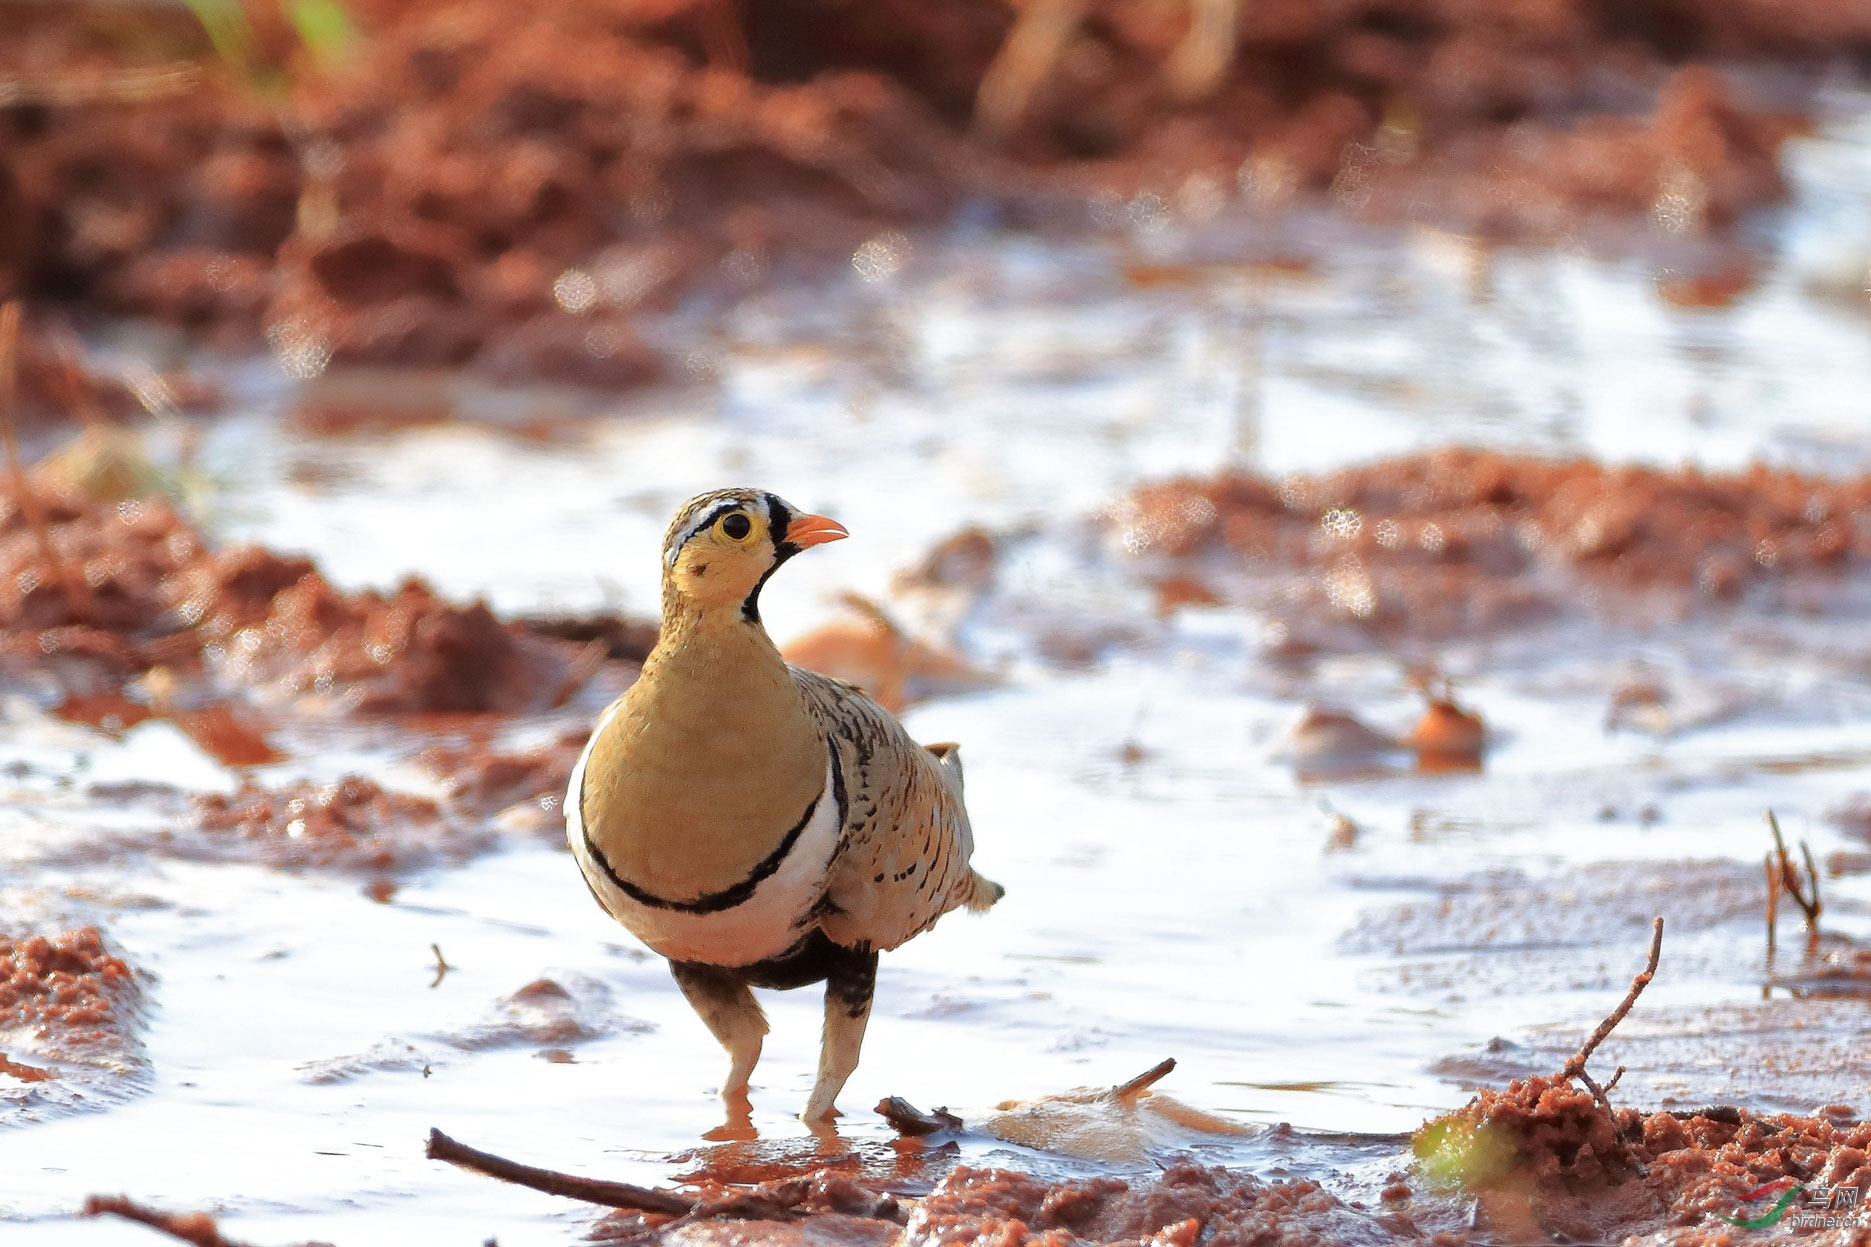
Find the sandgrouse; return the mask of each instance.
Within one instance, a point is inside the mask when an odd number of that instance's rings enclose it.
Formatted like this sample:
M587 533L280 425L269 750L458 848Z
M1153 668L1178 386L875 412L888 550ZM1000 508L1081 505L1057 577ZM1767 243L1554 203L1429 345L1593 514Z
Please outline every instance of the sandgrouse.
M895 718L855 687L786 664L761 624L758 595L772 573L802 549L846 537L844 527L755 489L727 489L698 496L679 510L664 539L661 636L629 692L605 710L572 773L566 805L568 840L598 904L670 963L676 983L731 1058L722 1098L741 1110L768 1025L750 987L788 989L825 981L825 1024L816 1082L801 1117L814 1122L835 1115L834 1100L858 1062L880 951L898 947L956 907L986 910L1004 890L969 868L973 842L955 745L918 746Z

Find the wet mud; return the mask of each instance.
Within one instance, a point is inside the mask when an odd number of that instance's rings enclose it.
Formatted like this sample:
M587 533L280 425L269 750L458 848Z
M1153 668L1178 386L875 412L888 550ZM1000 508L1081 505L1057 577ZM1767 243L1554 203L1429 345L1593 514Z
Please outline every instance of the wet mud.
M466 860L500 844L505 833L556 832L558 802L588 727L585 707L562 708L581 695L616 695L654 640L655 627L609 615L502 621L483 604L455 605L412 578L391 592L339 592L304 558L253 547L216 548L170 503L132 479L121 489L89 491L43 468L25 493L9 493L0 530L0 655L12 684L54 717L118 741L158 723L173 728L240 778L234 791L189 794L152 781L94 786L91 795L111 806L145 810L148 825L54 850L40 860L76 863L128 852L196 860L242 860L290 870L329 869L384 878ZM360 774L302 780L255 779L251 770L317 755L336 724L349 721L387 755L405 757L429 774L424 796ZM526 743L507 740L518 723Z
M248 782L231 795L203 794L194 799L200 854L256 861L282 868L336 868L365 873L404 873L426 866L460 861L488 849L497 839L491 829L463 827L431 799L389 791L362 777L354 776L326 785L303 784L272 790ZM171 840L167 847L185 854L194 846L181 846Z
M862 688L886 708L897 714L916 702L988 688L998 682L994 674L972 665L949 646L933 643L911 635L876 604L855 596L846 600L841 616L783 646L782 656L790 663L826 674Z
M494 1001L480 1020L452 1030L385 1038L361 1053L306 1062L296 1070L302 1082L319 1086L347 1082L372 1074L419 1072L425 1079L464 1055L514 1048L531 1048L537 1058L559 1064L574 1064L578 1046L604 1037L648 1031L649 1024L619 1012L607 985L582 975L539 978ZM434 987L445 981L448 965L439 963Z
M1111 538L1155 577L1204 579L1211 600L1235 600L1245 580L1255 597L1271 598L1288 629L1281 648L1291 654L1403 638L1439 638L1493 634L1568 617L1627 619L1744 604L1815 614L1849 585L1848 575L1871 555L1871 480L1823 478L1761 467L1733 475L1538 459L1470 450L1448 450L1310 477L1271 479L1241 475L1172 482L1140 490L1114 510ZM1632 685L1622 708L1634 713L1662 697ZM1444 740L1456 726L1445 721L1421 726Z
M0 67L12 90L0 118L0 292L161 319L223 344L264 339L290 375L314 376L334 360L472 366L491 376L626 388L684 371L642 326L692 293L733 298L783 277L853 265L868 280L907 263L911 231L985 196L1030 221L1178 216L1202 221L1233 202L1262 207L1323 200L1352 215L1425 222L1495 236L1573 237L1601 217L1664 237L1722 229L1785 193L1778 155L1816 67L1871 41L1871 22L1836 0L1767 7L1743 2L1620 16L1578 1L1504 13L1419 4L1277 5L888 0L856 16L828 3L596 0L553 5L434 0L415 5L347 4L342 29L314 39L259 5L212 43L186 14L140 6L48 4L21 15Z
M1198 476L1137 492L1092 525L1074 518L1153 475L1240 460L1232 453L1168 453L1112 423L1119 467L1066 464L1093 484L1017 470L990 428L966 491L869 483L900 514L864 601L787 650L905 707L920 738L970 741L983 846L1025 877L1000 927L943 929L885 974L864 1077L981 1106L908 1140L855 1110L832 1139L801 1137L788 1118L817 1003L781 998L753 1117L714 1130L717 1056L653 959L611 940L562 857L562 790L592 717L654 642L655 625L614 613L550 614L567 596L496 568L484 581L520 614L301 555L216 544L126 456L69 459L0 521L0 604L12 810L1 902L93 915L174 987L147 1035L101 944L34 981L97 978L124 1038L97 1075L0 1018L0 1093L50 1120L60 1087L97 1099L163 1061L162 1112L208 1139L236 1124L281 1150L213 1182L161 1172L137 1133L35 1132L48 1192L20 1205L27 1234L57 1234L73 1183L146 1173L180 1205L292 1217L240 1237L393 1238L400 1217L473 1240L541 1225L530 1191L469 1201L412 1162L413 1120L482 1114L489 1137L731 1200L790 1192L791 1219L609 1217L593 1233L609 1240L1137 1242L1718 1241L1761 1183L1863 1182L1864 828L1852 791L1865 653L1846 639L1871 516L1866 481L1774 470L1724 474L1454 450L1308 476ZM1567 237L1593 219L1667 245L1726 228L1780 193L1780 145L1803 93L1757 71L1857 41L1852 15L1817 5L1623 20L1580 10L1475 14L1239 8L1234 51L1207 95L1174 96L1193 7L1084 3L1017 103L985 120L976 103L1017 32L1014 6L886 0L860 15L803 4L673 5L350 5L365 42L335 71L255 11L255 92L213 59L182 15L92 14L108 39L35 11L18 55L63 97L0 104L0 223L27 220L30 250L0 228L0 278L39 298L174 321L216 345L260 342L297 378L342 361L418 362L615 388L694 372L755 395L760 421L695 421L749 475L798 471L800 447L857 457L863 401L813 426L845 354L725 322L703 361L670 352L669 320L849 264L864 281L896 274L962 198L986 195L1022 224L1094 221L1146 240L1167 224L1316 203L1487 234ZM293 487L335 450L403 468L471 418L448 406L385 415L349 390L281 403ZM1766 798L1833 814L1814 836L1829 906L1810 943L1787 904L1777 954L1763 953L1759 838L1728 812ZM1593 1069L1627 1065L1611 1113L1555 1078L1656 912L1673 924L1662 992L1621 1024ZM1063 1068L1142 1045L1196 1057L1189 1102L1093 1091L1027 1099ZM1493 640L1658 612L1690 636L1533 665ZM1261 1126L1335 1112L1361 1129L1429 1119L1475 1091L1481 1098L1428 1130L1468 1150ZM1745 269L1659 276L1668 308L1724 309L1755 289ZM1076 340L1020 373L1021 404L1105 366ZM24 358L29 404L76 408L54 333ZM1824 624L1795 644L1763 627L1707 665L1688 646L1732 621ZM87 402L113 415L165 406L97 367ZM610 412L569 435L512 421L517 441L599 451ZM663 486L617 471L598 504L634 517ZM907 346L883 389L954 396ZM294 1010L304 1029L229 1043L260 1006ZM1206 280L1126 254L1125 289ZM536 539L613 550L588 510ZM1049 323L1091 293L1040 265ZM1251 992L1218 992L1205 967L1239 955ZM1037 585L1045 612L1009 621L995 601ZM213 1098L173 1090L197 1066L227 1073ZM949 340L954 325L906 321L876 333ZM308 1121L348 1139L303 1164ZM683 458L694 428L626 451ZM1117 374L1158 360L1114 333ZM1179 342L1174 302L1137 336ZM971 526L915 562L944 515ZM974 381L981 356L964 346L939 365ZM1459 688L1432 669L1448 642ZM1327 290L1323 260L1294 286Z
M1590 1240L1666 1232L1671 1243L1727 1241L1732 1229L1714 1216L1752 1216L1742 1201L1751 1191L1783 1179L1812 1186L1824 1201L1833 1186L1864 1191L1871 1178L1865 1147L1871 1144L1871 1124L1821 1116L1761 1115L1731 1108L1648 1114L1627 1108L1607 1113L1589 1092L1558 1079L1537 1077L1514 1082L1501 1092L1485 1091L1463 1110L1425 1126L1415 1148L1432 1172L1458 1179L1478 1197L1476 1228L1491 1237ZM1858 1241L1862 1226L1835 1231L1839 1242ZM1849 1200L1836 1207L1855 1224L1859 1209Z
M788 1221L695 1221L659 1229L643 1214L620 1214L600 1222L589 1237L606 1242L867 1244L908 1243L1039 1243L1055 1245L1145 1242L1186 1247L1199 1242L1246 1244L1384 1243L1422 1238L1424 1229L1405 1214L1347 1204L1310 1179L1264 1180L1245 1173L1179 1162L1152 1181L1104 1177L1059 1182L1008 1169L956 1167L926 1196L885 1203L886 1215L862 1215L878 1206L878 1193L822 1170L808 1178L812 1194L797 1206L807 1217ZM1453 1209L1443 1209L1443 1219L1453 1221Z
M28 320L23 327L13 355L16 370L12 418L22 427L65 425L74 420L123 422L150 414L200 414L219 408L224 397L218 387L192 372L174 368L159 370L144 362L117 370L92 357L73 328Z
M86 927L49 934L0 935L0 1091L0 1125L32 1123L55 1111L84 1107L102 1108L136 1090L149 1069L140 1038L145 978L109 949L97 927Z
M174 676L191 671L216 687L263 701L369 714L514 712L545 708L561 694L587 644L560 639L562 624L531 631L524 624L502 623L480 602L465 607L444 601L418 579L410 578L392 592L341 593L320 576L310 560L251 547L216 550L160 495L97 498L64 481L8 494L0 531L0 648L17 672L45 672L48 659L66 688L83 695L160 667ZM607 639L599 657L631 646Z
M668 1218L623 1212L600 1221L588 1237L595 1241L683 1243L944 1243L983 1242L1069 1244L1320 1243L1616 1241L1633 1239L1686 1244L1728 1242L1733 1231L1715 1215L1748 1214L1744 1198L1762 1187L1812 1189L1798 1210L1825 1212L1832 1188L1865 1190L1871 1125L1831 1116L1763 1115L1721 1106L1677 1113L1606 1112L1589 1092L1554 1077L1532 1077L1481 1095L1462 1110L1428 1123L1368 1200L1342 1197L1307 1177L1268 1178L1178 1160L1149 1180L1106 1177L1061 1181L1010 1170L956 1167L926 1196L889 1201L887 1216L861 1214L880 1193L823 1169L805 1177L814 1193L795 1205L803 1220L668 1222ZM1858 1242L1849 1224L1818 1241ZM1831 1210L1854 1221L1848 1198ZM771 1196L777 1182L751 1188Z

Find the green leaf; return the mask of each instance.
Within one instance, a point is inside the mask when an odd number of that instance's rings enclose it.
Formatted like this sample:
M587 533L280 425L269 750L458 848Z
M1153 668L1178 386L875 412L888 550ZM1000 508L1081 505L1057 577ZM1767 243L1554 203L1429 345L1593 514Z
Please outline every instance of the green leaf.
M286 0L286 13L301 40L320 69L331 69L347 58L359 40L358 29L340 0Z

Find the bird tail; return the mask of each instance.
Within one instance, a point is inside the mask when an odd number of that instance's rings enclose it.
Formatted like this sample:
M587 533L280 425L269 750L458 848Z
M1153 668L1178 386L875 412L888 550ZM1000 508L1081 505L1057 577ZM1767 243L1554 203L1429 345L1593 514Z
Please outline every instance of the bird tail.
M959 750L959 745L953 742L942 742L923 746L937 760L944 778L958 795L964 790L963 770Z
M974 871L970 871L971 890L963 903L971 911L982 912L990 908L1005 895L1005 887Z

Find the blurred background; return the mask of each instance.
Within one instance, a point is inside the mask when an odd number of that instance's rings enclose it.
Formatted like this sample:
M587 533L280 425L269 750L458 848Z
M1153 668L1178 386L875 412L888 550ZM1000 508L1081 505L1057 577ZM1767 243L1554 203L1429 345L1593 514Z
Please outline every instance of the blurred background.
M1244 1134L1169 1124L1116 1159L983 1127L960 1155L1055 1175L1135 1168L1173 1150L1374 1184L1399 1162L1372 1142L1272 1143L1258 1128L1398 1133L1513 1077L1556 1069L1641 965L1652 915L1670 922L1661 975L1599 1057L1633 1103L1871 1112L1864 1008L1871 981L1871 655L1862 570L1871 548L1871 14L1855 0L1344 0L111 0L0 0L0 409L7 454L0 562L0 1234L9 1243L132 1243L146 1231L72 1217L95 1190L214 1210L252 1240L567 1242L592 1218L422 1160L427 1127L538 1162L644 1182L844 1159L923 1182L955 1157L909 1156L867 1106L889 1094L976 1111L1182 1062L1165 1089ZM762 605L789 657L868 687L923 738L964 742L981 869L1010 890L992 915L954 918L885 961L871 1037L835 1142L792 1122L816 1059L817 998L776 994L752 1139L708 1141L721 1062L660 965L590 904L561 840L559 794L589 725L655 641L661 531L692 493L746 482L843 521L853 538L790 564Z

